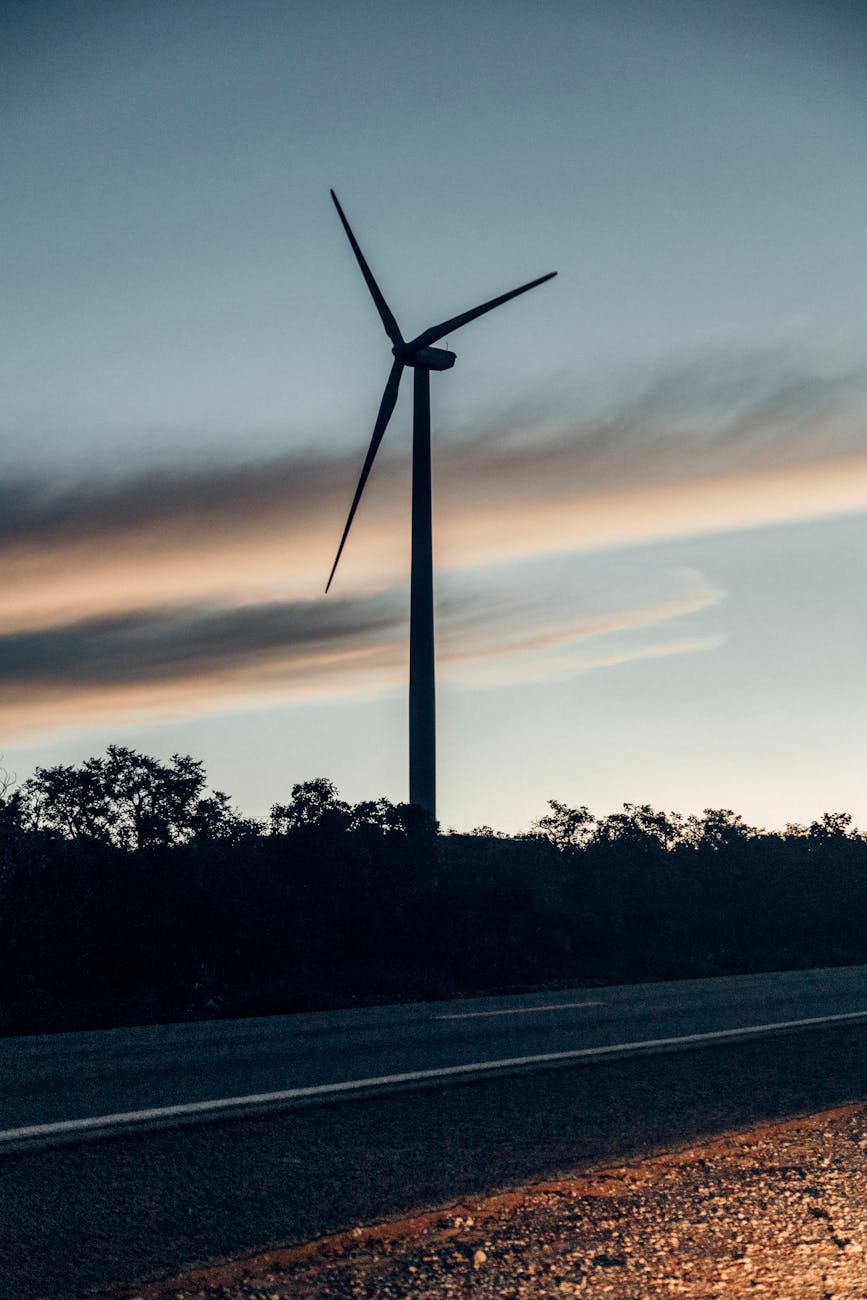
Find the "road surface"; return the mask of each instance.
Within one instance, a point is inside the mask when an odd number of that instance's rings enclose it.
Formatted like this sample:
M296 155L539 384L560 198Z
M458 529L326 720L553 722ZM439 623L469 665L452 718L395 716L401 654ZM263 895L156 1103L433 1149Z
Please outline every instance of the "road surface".
M867 968L850 968L349 1011L344 1012L0 1040L3 1139L0 1143L0 1293L21 1300L64 1300L120 1283L169 1274L194 1264L248 1253L501 1188L662 1150L756 1122L806 1113L867 1097Z
M0 1147L21 1140L43 1140L130 1123L143 1116L151 1125L233 1109L335 1098L355 1089L385 1088L519 1068L595 1061L640 1050L676 1050L732 1037L792 1031L824 1022L843 1025L867 1017L867 967L849 967L511 996L224 1021L0 1039Z

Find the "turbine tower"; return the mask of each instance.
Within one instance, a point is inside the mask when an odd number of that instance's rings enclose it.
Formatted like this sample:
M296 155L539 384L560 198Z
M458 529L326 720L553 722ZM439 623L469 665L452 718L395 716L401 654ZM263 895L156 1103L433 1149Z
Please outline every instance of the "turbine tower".
M394 358L359 479L326 588L328 593L362 494L395 404L404 367L415 370L413 417L409 701L409 800L436 817L434 618L431 506L430 371L450 369L456 361L456 353L432 346L448 334L515 297L551 279L557 272L546 274L426 330L408 342L404 340L395 319L367 263L333 189L330 194L391 344Z

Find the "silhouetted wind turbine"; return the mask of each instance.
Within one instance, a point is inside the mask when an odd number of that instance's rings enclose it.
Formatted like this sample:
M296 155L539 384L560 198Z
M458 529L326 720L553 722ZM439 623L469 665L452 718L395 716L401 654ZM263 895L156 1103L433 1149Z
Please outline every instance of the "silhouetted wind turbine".
M456 353L430 346L450 333L513 298L551 279L557 272L549 273L432 327L406 342L364 257L333 189L331 196L392 346L393 362L343 533L326 587L328 592L377 452L396 403L403 368L415 369L413 416L409 720L409 800L435 816L435 686L433 582L431 508L430 402L429 371L446 370L455 365Z

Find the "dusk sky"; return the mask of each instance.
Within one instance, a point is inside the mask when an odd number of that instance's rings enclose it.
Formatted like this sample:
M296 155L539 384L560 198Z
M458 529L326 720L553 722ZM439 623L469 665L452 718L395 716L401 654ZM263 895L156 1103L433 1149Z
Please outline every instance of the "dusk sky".
M439 686L439 816L444 827L525 830L551 797L606 813L628 801L687 812L726 806L767 828L845 808L867 828L867 237L867 8L861 3L528 3L267 3L11 3L0 3L0 295L0 763L24 780L38 763L77 762L116 741L158 756L191 752L246 813L262 814L298 780L329 775L346 799L406 798L410 382L404 388L329 596L323 594L392 356L327 192L335 188L405 336L553 269L559 277L451 336L456 368L431 380Z

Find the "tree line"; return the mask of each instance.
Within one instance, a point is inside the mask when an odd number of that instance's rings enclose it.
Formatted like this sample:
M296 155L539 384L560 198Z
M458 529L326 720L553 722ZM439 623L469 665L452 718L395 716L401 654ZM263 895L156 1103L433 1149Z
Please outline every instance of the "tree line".
M729 809L685 817L632 803L605 818L555 800L525 835L509 837L483 826L468 834L441 833L421 809L383 799L349 804L324 777L295 784L265 821L245 817L224 792L209 789L203 762L177 754L167 763L118 745L80 764L39 768L28 781L0 780L0 1033L26 1033L217 1016L257 1015L368 1002L867 962L867 841L844 812L772 832L749 826Z

